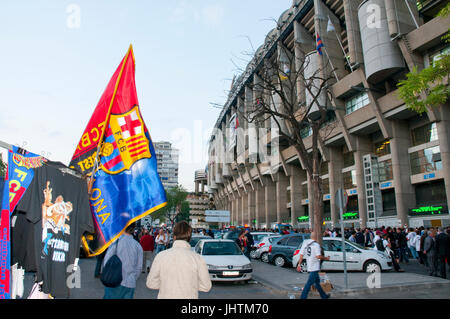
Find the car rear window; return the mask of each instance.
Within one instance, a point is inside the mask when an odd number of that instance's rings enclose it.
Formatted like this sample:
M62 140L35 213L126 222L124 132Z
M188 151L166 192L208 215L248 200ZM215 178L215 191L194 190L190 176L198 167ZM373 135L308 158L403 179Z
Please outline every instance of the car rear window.
M286 238L282 238L275 243L278 245L287 245L287 243L289 239L289 237L284 237Z
M216 255L242 255L242 251L239 248L236 243L232 242L205 242L203 246L202 253L202 255L207 255L211 256Z
M294 246L296 247L300 245L303 241L303 237L299 236L291 236L293 237L289 238L287 245L290 246Z

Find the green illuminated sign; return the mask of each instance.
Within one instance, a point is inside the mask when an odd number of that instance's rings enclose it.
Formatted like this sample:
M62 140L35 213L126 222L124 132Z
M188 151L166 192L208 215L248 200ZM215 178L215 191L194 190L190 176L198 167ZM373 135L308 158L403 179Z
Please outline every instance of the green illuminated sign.
M309 216L300 216L302 217L298 217L298 221L301 222L308 222L309 220Z
M358 219L359 217L359 213L357 212L347 212L343 214L343 219L345 220L354 219Z
M412 209L411 210L411 215L434 215L447 214L448 212L446 208L443 207L445 206L422 206L424 207L420 207Z

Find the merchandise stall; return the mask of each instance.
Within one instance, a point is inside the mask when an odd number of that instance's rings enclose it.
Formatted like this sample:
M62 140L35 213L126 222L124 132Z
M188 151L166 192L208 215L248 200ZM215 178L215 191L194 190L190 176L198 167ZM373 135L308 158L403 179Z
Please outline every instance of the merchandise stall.
M86 233L94 233L94 225L91 213L86 179L60 162L54 162L44 157L0 141L0 147L8 150L8 167L4 181L0 180L3 190L0 196L2 200L1 221L1 242L0 299L28 298L33 299L69 298L70 290L66 283L70 275L77 270L82 235ZM33 272L35 276L35 283L30 291L24 291L24 272Z

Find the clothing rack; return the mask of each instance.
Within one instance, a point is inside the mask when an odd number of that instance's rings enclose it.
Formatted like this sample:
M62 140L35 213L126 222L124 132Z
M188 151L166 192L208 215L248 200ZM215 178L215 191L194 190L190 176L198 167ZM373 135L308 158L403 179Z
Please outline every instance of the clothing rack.
M58 168L60 171L66 174L69 174L75 177L82 179L84 179L84 177L80 174L73 170L69 168ZM12 150L13 148L11 144L4 142L0 140L0 147L8 150ZM19 147L19 153L25 153L25 150ZM46 162L45 164L50 166L52 166L48 164Z
M0 140L0 147L10 150L12 150L12 145L9 144Z

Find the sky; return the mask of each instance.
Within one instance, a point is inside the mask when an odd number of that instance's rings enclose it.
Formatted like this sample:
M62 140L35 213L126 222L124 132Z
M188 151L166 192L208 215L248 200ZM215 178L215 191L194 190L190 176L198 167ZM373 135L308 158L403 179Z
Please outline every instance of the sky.
M194 170L205 168L207 163L207 140L221 110L216 106L225 104L233 75L238 75L250 59L248 54L254 52L264 41L266 35L275 26L280 14L291 6L292 0L89 0L8 0L0 3L0 38L3 46L0 52L0 141L19 146L48 158L68 165L83 132L108 82L132 43L136 62L136 87L142 115L153 141L170 141L179 151L179 183L190 191L194 191Z

